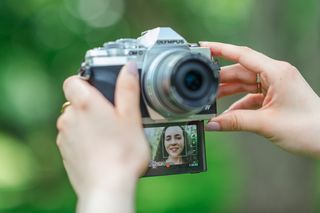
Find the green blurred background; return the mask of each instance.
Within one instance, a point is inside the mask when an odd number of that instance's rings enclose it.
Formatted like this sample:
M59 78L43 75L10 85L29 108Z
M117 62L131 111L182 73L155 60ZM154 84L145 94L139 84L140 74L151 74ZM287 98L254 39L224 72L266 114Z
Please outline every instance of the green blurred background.
M320 95L320 0L192 0L6 0L0 0L0 212L8 213L19 212L73 212L75 208L76 198L67 178L55 143L56 131L55 122L64 99L61 86L65 78L76 73L87 49L100 46L106 41L124 37L138 37L141 31L160 26L170 26L192 43L200 40L219 41L249 46L275 58L288 61L298 67L300 71L316 92ZM247 133L208 133L206 137L208 168L208 172L194 175L189 174L164 177L146 178L140 181L137 194L137 212L320 212L320 167L316 161L287 153L277 148L261 137ZM218 105L220 113L239 96L220 99ZM229 64L223 60L221 64Z

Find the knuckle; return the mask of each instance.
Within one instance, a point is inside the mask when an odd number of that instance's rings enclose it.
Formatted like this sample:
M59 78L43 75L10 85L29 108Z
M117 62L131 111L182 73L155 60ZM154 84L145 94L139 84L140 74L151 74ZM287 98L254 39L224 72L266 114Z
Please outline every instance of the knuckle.
M91 102L92 102L91 98L92 99L89 93L85 94L78 98L77 103L77 107L80 109L87 109Z
M236 72L232 73L233 76L232 77L237 80L241 80L242 76L240 72Z
M278 64L279 68L284 74L289 75L294 75L298 73L298 71L296 67L295 67L291 64L285 61L278 61Z
M237 130L235 131L241 130L240 120L240 116L238 114L234 113L230 115L229 120L230 129L233 130Z
M62 144L61 135L59 134L56 139L56 145L59 147L61 147Z
M70 124L74 122L74 117L72 112L70 111L72 111L71 107L73 106L69 106L61 116L57 119L56 126L59 131L59 132L63 132L64 131L70 126L71 126Z
M243 52L247 53L252 52L252 49L250 47L246 46L243 46L241 47Z
M65 119L65 115L64 117L63 115L59 117L56 123L56 126L59 131L62 131L65 127L65 121L66 123Z
M134 93L139 92L140 88L139 89L139 84L136 82L135 82L129 81L131 82L123 83L119 85L118 86L120 90L123 90L127 92Z
M239 117L234 115L232 124L232 128L235 130L241 130L240 127L239 122L240 124L239 119Z
M264 122L264 119L263 122L259 122L259 125L255 125L255 132L259 134L265 135L265 133L269 130L273 128L271 127L275 125L271 124L271 125L267 122ZM267 121L269 119L265 120Z
M74 76L72 76L68 77L68 78L64 80L63 85L64 90L65 88L69 87L70 83L74 80Z
M278 61L279 66L284 69L289 69L293 66L291 64L285 61Z

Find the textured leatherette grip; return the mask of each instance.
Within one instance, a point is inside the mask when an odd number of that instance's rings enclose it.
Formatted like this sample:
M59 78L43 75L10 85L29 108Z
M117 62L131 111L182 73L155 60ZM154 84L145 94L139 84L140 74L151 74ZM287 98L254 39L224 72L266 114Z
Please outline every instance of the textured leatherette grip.
M114 100L115 88L118 76L119 73L123 65L118 65L116 66L92 67L91 70L91 76L89 80L89 83L93 85L95 87L113 104L114 104Z

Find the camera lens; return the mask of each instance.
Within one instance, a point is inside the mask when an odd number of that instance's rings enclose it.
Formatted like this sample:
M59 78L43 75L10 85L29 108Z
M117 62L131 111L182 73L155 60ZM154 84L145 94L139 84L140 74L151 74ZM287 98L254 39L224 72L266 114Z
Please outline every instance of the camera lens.
M186 60L175 68L171 78L172 85L176 90L179 96L186 100L185 101L193 104L194 105L199 103L201 104L204 102L198 101L205 97L208 97L209 93L215 91L212 91L212 87L214 87L216 83L214 80L213 71L204 61L195 59Z
M208 58L198 53L192 53L188 51L176 50L159 55L151 64L149 70L146 71L143 80L144 95L150 106L165 117L181 117L186 116L200 112L207 104L212 104L215 98L218 86L218 72L214 67L212 61Z
M184 79L184 83L186 87L187 88L192 91L197 91L201 86L203 79L201 74L195 70L191 70L186 74Z

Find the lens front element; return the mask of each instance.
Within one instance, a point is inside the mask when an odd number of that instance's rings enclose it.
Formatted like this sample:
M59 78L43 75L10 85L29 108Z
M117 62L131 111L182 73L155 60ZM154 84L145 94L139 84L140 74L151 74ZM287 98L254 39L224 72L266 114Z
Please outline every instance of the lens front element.
M203 78L203 76L196 70L191 70L185 75L184 79L184 83L185 87L191 91L196 91L200 89L202 84Z
M210 94L211 95L215 91L210 91L215 83L213 80L213 72L207 64L202 61L194 59L189 59L177 66L172 74L172 82L171 86L175 87L178 95L185 99L186 102L192 101L197 102ZM197 104L193 103L192 105Z

